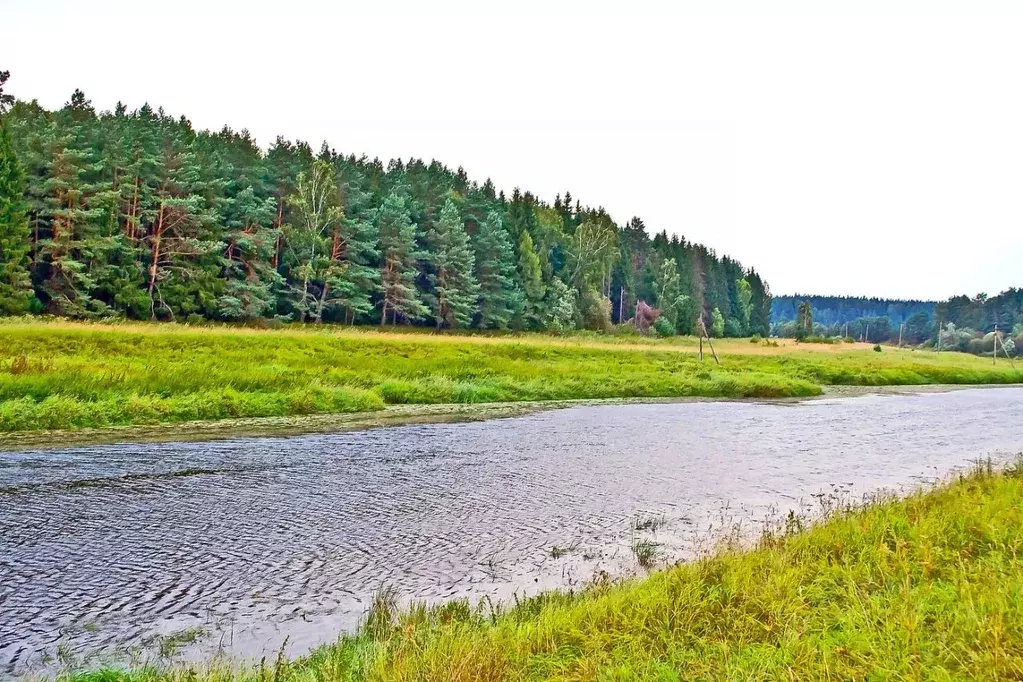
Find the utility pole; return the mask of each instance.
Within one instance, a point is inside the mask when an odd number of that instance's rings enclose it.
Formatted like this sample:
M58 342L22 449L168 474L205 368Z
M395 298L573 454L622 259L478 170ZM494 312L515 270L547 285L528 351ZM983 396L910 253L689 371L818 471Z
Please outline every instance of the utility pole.
M619 319L618 321L621 325L624 321L624 298L625 294L624 290L624 286L620 286L620 291Z
M997 360L998 342L999 338L998 331L998 327L997 322L994 327L993 348L993 364L996 364Z
M899 338L898 347L901 349L903 342L903 331L905 326L905 322L900 325Z

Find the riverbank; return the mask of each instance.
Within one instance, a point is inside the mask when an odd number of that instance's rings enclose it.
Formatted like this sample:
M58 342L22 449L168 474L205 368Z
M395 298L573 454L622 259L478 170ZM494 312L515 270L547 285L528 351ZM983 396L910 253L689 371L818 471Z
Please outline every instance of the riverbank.
M472 608L465 601L397 613L392 594L381 592L360 631L301 659L270 661L254 669L221 660L197 666L139 669L130 674L112 670L66 675L74 680L228 680L233 679L428 680L671 679L862 679L877 675L895 679L927 677L1013 680L1023 672L1023 624L1018 620L1023 583L1023 463L1003 471L984 464L938 488L901 499L879 499L861 508L839 508L825 521L806 530L798 517L782 519L748 552L726 544L715 555L620 584L599 580L578 593L552 593L526 600L509 609Z
M281 433L294 426L285 422L298 417L382 412L395 405L465 405L605 399L702 397L741 398L811 397L823 394L824 385L1004 384L1023 381L1023 369L961 354L941 354L885 348L880 354L864 344L767 346L743 340L721 340L716 343L722 362L696 358L697 340L684 338L663 340L583 334L559 338L540 334L463 335L339 328L295 328L260 330L220 327L200 328L168 324L95 324L60 321L17 320L0 323L0 432L11 433L135 426L177 425L187 432L197 422L278 418ZM346 420L323 419L330 429Z
M521 416L537 412L583 406L622 405L721 400L749 400L794 401L857 397L867 395L905 395L975 389L994 389L1003 384L932 384L928 385L865 386L823 386L820 395L800 398L755 399L700 397L678 398L628 398L506 402L470 404L394 405L368 412L239 418L160 424L111 426L90 428L0 432L0 450L17 450L29 448L81 446L120 443L200 442L243 438L282 437L322 433L333 433L424 424L472 422Z

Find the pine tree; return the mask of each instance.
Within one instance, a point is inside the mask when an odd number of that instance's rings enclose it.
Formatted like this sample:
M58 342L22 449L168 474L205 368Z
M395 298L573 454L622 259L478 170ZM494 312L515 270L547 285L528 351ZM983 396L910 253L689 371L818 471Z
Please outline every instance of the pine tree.
M204 196L210 189L203 184L196 158L186 141L190 129L182 130L174 128L164 119L167 128L150 204L140 211L142 234L141 239L147 276L146 291L150 306L149 315L153 320L165 314L173 319L195 315L210 316L217 313L217 297L210 287L210 280L220 268L225 244L214 238L216 234L212 232L216 219Z
M32 294L31 284L27 267L30 247L29 234L29 225L26 212L26 204L23 199L24 185L24 172L15 154L10 134L4 122L0 118L0 314L7 315L21 314L28 310Z
M3 92L6 83L10 76L10 72L5 70L6 71L0 71L0 116L6 113L11 105L14 103L14 97L11 95Z
M376 226L368 220L344 217L331 231L329 256L323 275L324 281L316 317L320 322L325 308L342 310L346 322L353 323L357 316L365 315L372 310L371 295L379 289L380 272L369 264L378 258Z
M431 270L427 278L431 287L425 298L432 310L437 327L447 326L454 327L464 326L471 322L476 310L479 286L473 274L474 257L460 213L452 200L448 198L434 227L425 236L430 249L427 258Z
M279 231L272 226L276 203L270 198L258 199L252 187L248 187L231 200L231 210L224 221L226 245L222 277L226 280L225 290L217 302L219 313L227 319L252 319L264 316L274 308L276 291L280 285L280 277L271 265Z
M379 212L378 230L381 258L381 283L383 296L381 303L381 326L389 321L396 324L399 318L409 322L420 319L430 313L421 300L415 284L417 251L416 246L416 225L411 221L404 197L393 191L384 201Z
M45 213L49 220L49 234L37 244L37 260L42 262L44 275L41 288L51 312L70 317L86 317L106 312L106 305L92 296L96 285L91 262L95 257L104 219L108 214L111 201L109 184L99 177L100 165L95 157L95 146L92 134L96 117L90 103L80 90L76 90L59 115L57 137L53 142L48 178L43 185L47 205Z
M521 286L524 296L523 311L526 328L542 328L546 316L544 308L547 291L542 275L541 262L534 248L532 239L528 232L523 231L519 239L519 258L518 267Z
M426 321L450 325L560 329L580 323L597 329L627 318L637 300L668 300L660 264L675 259L679 295L691 297L675 313L680 331L720 310L729 335L769 329L771 298L766 282L731 259L663 231L650 239L638 218L619 228L603 209L587 207L566 192L549 205L529 192L516 189L509 199L489 181L481 185L436 161L390 161L342 155L326 145L316 155L307 143L279 140L264 154L245 131L194 132L189 122L144 105L132 113L120 102L113 112L97 113L79 90L56 112L3 95L4 123L24 176L23 201L5 205L5 231L16 213L14 231L23 235L26 216L29 234L0 253L0 262L19 273L7 279L23 287L26 252L31 307L74 316L121 314L136 318L235 319L284 316L321 321L366 322L378 302L383 323ZM963 324L1007 327L1019 314L966 300ZM320 216L312 221L296 196L317 194L311 186L315 160L325 168ZM421 299L425 293L434 309L432 316ZM428 241L418 230L430 226ZM25 298L10 309L23 310Z
M507 231L503 227L500 215L495 211L491 211L480 225L476 238L476 276L480 286L479 313L479 327L506 329L521 309L524 299L522 291L518 288L514 263L514 250Z

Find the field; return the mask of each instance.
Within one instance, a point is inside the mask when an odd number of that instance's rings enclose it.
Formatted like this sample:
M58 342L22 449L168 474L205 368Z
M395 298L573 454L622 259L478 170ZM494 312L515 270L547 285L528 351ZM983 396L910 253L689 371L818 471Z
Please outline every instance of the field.
M797 345L789 341L774 347L739 339L715 342L723 364L718 367L708 353L702 362L696 358L697 341L693 337L662 340L581 333L567 336L533 334L473 335L439 334L411 329L399 332L360 328L294 327L275 330L131 323L99 324L14 319L0 323L0 432L182 423L208 420L372 412L390 405L430 405L619 398L675 398L693 396L736 398L815 396L823 385L896 385L1008 383L1023 381L1021 369L962 354L941 354L885 348L880 354L865 344Z
M596 582L580 593L549 593L501 611L458 602L397 612L391 596L382 591L359 631L296 661L268 661L256 669L221 660L193 666L143 667L129 674L112 669L65 675L80 682L186 680L217 682L237 679L459 681L487 680L884 679L1020 679L1023 674L1023 511L1023 460L1003 472L984 464L940 488L903 499L879 499L863 507L834 509L827 520L804 531L800 519L784 518L748 552L726 543L712 556L623 583Z

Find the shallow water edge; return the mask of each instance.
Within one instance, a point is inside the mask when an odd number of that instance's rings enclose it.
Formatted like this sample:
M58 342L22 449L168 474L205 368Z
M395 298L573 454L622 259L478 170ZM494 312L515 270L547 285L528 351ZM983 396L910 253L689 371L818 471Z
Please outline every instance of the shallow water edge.
M957 390L997 388L1021 384L935 384L929 385L853 386L824 386L821 396L794 398L731 398L709 397L624 398L478 403L395 405L373 412L321 414L280 417L244 418L164 424L118 426L69 430L41 430L0 433L0 450L14 450L122 443L202 442L242 438L281 437L323 433L335 433L411 425L470 422L513 417L544 411L584 406L687 403L692 402L796 403L823 399L869 395L899 395L948 392Z

